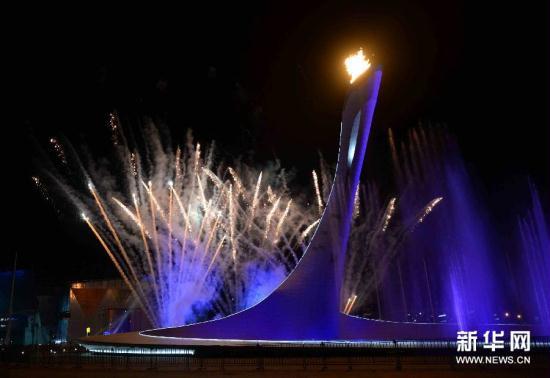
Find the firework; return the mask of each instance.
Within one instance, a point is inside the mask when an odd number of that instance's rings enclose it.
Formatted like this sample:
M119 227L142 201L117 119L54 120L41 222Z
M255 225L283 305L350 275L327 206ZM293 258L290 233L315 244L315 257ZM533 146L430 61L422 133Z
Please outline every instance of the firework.
M312 174L316 197L317 198L318 208L319 214L322 214L323 208L323 201L321 195L321 193L319 187L319 183L316 171L314 170L313 169Z
M404 241L426 218L444 198L438 197L432 200L419 211L412 218L399 221L394 220L398 207L398 197L393 197L384 205L380 198L380 194L373 184L360 184L357 189L354 198L354 210L353 214L354 222L352 226L347 252L342 297L342 313L351 314L354 310L364 306L374 293L378 295L378 284L383 280L389 265L394 261ZM326 168L323 159L321 158L322 183L330 183L332 179L330 170ZM360 195L361 189L369 194L363 200ZM316 189L316 193L327 193L320 188ZM311 230L306 229L302 237L304 238ZM329 194L325 194L324 203L328 201Z
M59 188L83 214L82 218L105 252L154 327L174 326L230 314L255 304L279 284L298 262L319 223L330 193L333 172L321 158L320 170L312 171L315 205L306 207L307 200L299 196L290 197L283 168L273 165L260 171L240 162L229 165L223 162L216 163L213 146L203 147L189 136L186 145L173 148L162 140L158 131L152 126L147 127L140 143L127 141L115 115L111 115L109 122L113 137L114 156L119 160L106 166L90 158L86 162L67 144L68 157L57 139L51 140L56 156L65 168L42 175ZM406 237L427 217L442 200L439 196L420 209L412 219L395 219L398 212L398 199L394 197L384 204L372 184L358 186L354 199L353 223L347 255L345 281L343 285L343 313L350 314L361 309L374 292L378 295L378 285ZM33 180L41 192L46 189L42 180L35 176ZM409 175L418 167L405 165L404 171Z
M281 169L265 169L260 172L242 163L229 167L223 163L215 164L213 146L203 151L200 144L189 140L184 147L173 148L165 144L154 127L149 127L144 136L144 150L128 145L115 114L110 116L109 123L113 136L114 155L119 159L119 172L114 172L92 160L85 165L75 153L75 166L82 167L81 172L69 177L51 171L46 175L74 204L83 215L83 219L154 326L173 326L232 313L252 304L251 298L257 298L256 286L275 288L297 262L307 244L308 236L318 224L314 207L305 207L302 197L291 198ZM55 153L64 165L71 164L57 140L52 138ZM276 278L270 283L254 281L273 271L285 273L270 275ZM41 188L43 183L37 178L33 181ZM85 185L80 181L83 176Z
M58 138L52 137L49 141L57 157L63 164L67 164L67 162L64 149L60 142L59 142Z

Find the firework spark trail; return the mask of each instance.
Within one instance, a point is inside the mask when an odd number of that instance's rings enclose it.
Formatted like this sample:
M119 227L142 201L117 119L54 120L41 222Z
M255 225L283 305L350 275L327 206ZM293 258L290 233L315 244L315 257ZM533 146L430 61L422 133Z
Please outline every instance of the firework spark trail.
M134 177L137 177L138 175L138 171L136 157L135 153L131 153L130 155L129 164L130 162L131 171Z
M236 189L238 194L242 194L244 190L243 189L243 185L237 174L233 168L232 167L228 167L228 170L235 184Z
M202 170L212 181L217 187L218 188L222 188L223 186L223 182L210 170L204 167L203 166Z
M204 214L202 218L197 232L194 236L193 243L194 247L192 256L190 261L192 265L188 265L188 277L192 273L192 269L196 261L198 250L198 246L202 243L200 243L203 232L209 218L212 205L212 200L209 200L204 209Z
M133 281L134 292L138 292L140 296L139 298L140 302L145 303L146 307L151 307L142 289L139 278L134 265L128 255L122 243L118 234L113 226L112 222L107 214L100 198L95 188L91 182L89 182L88 186L93 196L102 216L104 219L108 227L123 258L124 265L128 268L131 274ZM130 279L129 282L133 282Z
M354 202L353 219L355 219L359 217L360 213L360 185L357 185L356 190L354 196Z
M135 298L139 301L141 306L145 311L148 317L152 324L158 324L158 322L151 312L148 309L141 300L134 287L129 280L126 274L115 257L113 253L109 247L101 236L98 231L93 225L88 217L82 212L82 218L87 224L108 255L126 284L132 292Z
M201 152L201 148L199 142L198 144L197 142L194 156L193 175L194 175L193 178L197 177L199 169L198 170L199 166Z
M213 255L207 268L203 278L201 286L203 285L211 270L213 265L216 261L225 241L225 235L219 242L214 254Z
M230 237L231 249L233 261L236 261L236 257L237 253L235 238L235 214L234 209L233 196L232 185L230 185L228 193L229 214L230 230Z
M347 313L349 315L353 308L358 297L357 295L354 295Z
M317 200L319 215L322 215L324 204L323 206L323 201L321 195L317 174L315 170L313 170L312 173L315 191L316 196Z
M143 228L144 226L143 225L137 216L125 205L119 200L115 197L110 197L135 223L139 228ZM145 230L146 235L148 235L146 231Z
M267 201L271 204L273 204L275 201L277 197L274 193L270 185L268 185L267 188L267 193L266 191L267 197Z
M318 225L321 220L322 219L318 219L305 229L301 235L301 241L303 242L309 233Z
M182 167L181 166L181 148L178 146L176 150L175 161L175 171L176 175L175 178L176 184L179 188L179 183L181 182L183 175L181 171Z
M42 183L39 177L37 176L32 176L31 178L33 182L38 189L40 193L46 201L50 202L51 200L50 196L46 188Z
M202 186L202 181L201 177L197 174L196 173L197 181L197 182L199 189L200 198L202 202L203 208L206 208L207 206L208 201L207 201L203 185Z
M214 223L211 229L203 249L204 252L202 256L201 255L200 265L202 265L206 257L209 250L211 244L214 239L215 234L218 230L219 225L221 218L221 214L218 214Z
M125 264L130 270L135 281L139 282L137 275L124 248L116 231L112 224L110 219L105 210L97 192L96 191L91 181L88 186L93 196L103 218L106 224L114 239L119 250L123 257L123 260Z
M63 147L57 138L53 137L51 138L50 139L50 143L52 146L59 160L65 165L67 165L67 161L64 149Z
M342 311L342 313L347 314L348 312L348 308L351 302L351 297L348 297L348 300Z
M119 145L118 132L119 123L118 116L114 113L110 113L109 116L109 124L111 131L112 141L115 146Z
M389 202L389 203L383 218L383 225L381 229L383 233L384 232L386 231L388 227L392 217L395 210L396 197L393 197Z
M267 214L265 224L266 222L265 231L265 237L267 240L271 225L271 223L272 219L279 205L280 197L274 202L274 203L269 213Z
M192 229L190 220L188 214L185 210L184 206L180 198L177 194L178 193L174 193L175 198L183 218L185 222L185 226L184 227L190 231L188 232L192 232ZM172 186L171 191L175 192L174 188Z
M347 315L349 315L356 301L358 296L357 295L353 295L349 297L343 311L342 312Z
M325 203L329 200L330 193L332 182L332 176L331 171L324 159L322 154L319 152L320 171L320 176L321 180L320 184L322 191L322 197Z
M289 200L285 209L277 224L275 232L275 236L280 235L280 232L285 220L288 215L292 201L293 200ZM274 242L277 242L278 240L279 239L275 239Z
M262 179L262 173L264 172L260 172L255 189L252 203L251 214L251 218L253 218L255 214L255 212L258 202L258 197L260 189L260 187Z
M186 258L187 245L189 233L192 233L191 223L188 215L189 213L185 211L183 204L180 198L176 193L175 197L181 212L182 216L184 220L183 231L183 236L182 245L180 250L180 254L179 263L177 264L178 268L177 282L181 283L183 279L183 275L186 271L185 267L186 267L185 257ZM189 210L191 205L189 204Z
M443 197L439 197L434 199L424 208L422 213L419 218L418 217L417 223L422 223L427 216L432 212L435 207L439 203L443 200Z
M164 281L163 271L161 257L161 253L158 236L158 232L156 222L155 211L154 207L155 203L155 199L153 194L152 183L150 180L146 188L149 195L149 205L151 220L151 224L153 244L155 253L155 267L157 274L158 279L157 286L161 286ZM163 293L163 290L159 290L158 294L160 303L163 303L165 293Z
M147 232L143 224L139 208L137 197L135 193L133 195L133 199L141 235L143 243L143 248L146 259L148 264L149 272L147 272L151 275L154 289L154 295L158 305L160 303L160 297L159 295L160 291L157 282L156 273L154 269L151 255L147 240L146 238Z
M152 181L150 181L146 184L143 180L141 182L143 187L145 188L148 194L150 203L151 205L151 211L154 212L154 208L155 208L163 222L166 224L168 223L166 216L163 209L162 208L156 198L153 192Z
M169 180L168 185L169 197L168 224L168 265L170 274L171 276L172 271L171 266L172 268L173 253L172 248L173 250L172 233L172 213L173 191L173 182Z

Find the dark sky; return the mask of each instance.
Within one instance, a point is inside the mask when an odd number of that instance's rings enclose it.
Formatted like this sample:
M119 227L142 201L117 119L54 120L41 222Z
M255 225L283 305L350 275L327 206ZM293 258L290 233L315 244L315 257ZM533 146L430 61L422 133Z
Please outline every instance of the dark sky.
M29 177L33 173L31 137L45 143L48 137L63 134L78 143L84 139L100 153L108 144L107 113L118 109L124 122L137 128L144 115L166 122L174 135L180 138L189 126L204 142L214 138L227 154L245 154L255 148L258 161L275 157L307 174L317 161L317 150L321 150L330 162L336 159L340 113L348 81L341 61L361 45L385 71L367 161L388 160L378 155L377 145L384 144L388 127L401 131L419 123L445 123L458 138L468 164L490 196L505 199L512 187L531 175L546 199L549 192L549 56L548 4L530 5L526 2L485 4L448 1L322 1L310 2L258 2L245 6L208 4L201 8L179 9L42 9L14 11L6 60L13 64L4 73L7 81L16 85L8 92L16 104L8 111L16 120L3 126L7 192L5 199L5 241L0 261L2 269L7 267L17 249L21 256L22 266L36 269L41 278L63 280L113 274L112 269L85 229L72 215L56 216L34 191Z

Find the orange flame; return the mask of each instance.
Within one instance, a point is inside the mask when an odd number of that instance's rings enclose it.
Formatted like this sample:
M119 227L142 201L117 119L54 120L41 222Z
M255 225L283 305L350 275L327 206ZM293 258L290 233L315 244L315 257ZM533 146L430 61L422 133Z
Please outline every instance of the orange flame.
M346 69L350 77L350 83L352 83L360 76L369 69L371 65L370 60L366 59L362 49L360 49L357 53L346 58L345 63Z

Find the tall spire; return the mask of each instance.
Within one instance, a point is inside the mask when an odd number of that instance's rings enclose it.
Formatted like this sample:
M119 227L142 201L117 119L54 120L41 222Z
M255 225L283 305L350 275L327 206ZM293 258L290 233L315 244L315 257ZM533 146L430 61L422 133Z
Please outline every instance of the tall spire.
M381 69L362 74L351 86L345 102L342 117L339 154L335 176L330 196L317 229L300 262L283 283L261 302L248 309L221 319L185 326L141 332L147 336L164 336L196 338L297 340L317 339L326 340L340 338L343 320L340 295L344 271L345 256L352 219L355 193L358 186L382 74Z

